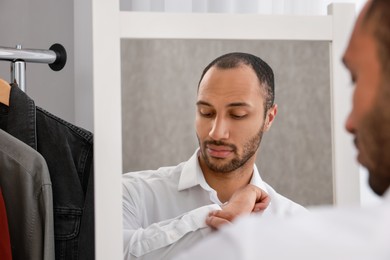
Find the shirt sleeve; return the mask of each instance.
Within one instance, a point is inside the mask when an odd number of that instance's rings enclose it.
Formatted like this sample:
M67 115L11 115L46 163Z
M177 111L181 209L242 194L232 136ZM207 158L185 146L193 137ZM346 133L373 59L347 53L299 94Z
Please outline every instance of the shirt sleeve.
M186 247L188 243L192 243L196 240L198 240L204 236L207 232L200 229L209 229L205 223L205 219L210 211L221 209L219 205L213 204L198 208L174 218L155 223L147 227L142 228L140 220L142 216L138 216L136 208L133 204L128 196L124 196L123 206L124 236L124 259L156 259L155 253L158 252L159 256L166 254L170 251L176 251L178 247ZM177 242L186 236L186 238L180 243ZM175 250L171 247L176 247Z

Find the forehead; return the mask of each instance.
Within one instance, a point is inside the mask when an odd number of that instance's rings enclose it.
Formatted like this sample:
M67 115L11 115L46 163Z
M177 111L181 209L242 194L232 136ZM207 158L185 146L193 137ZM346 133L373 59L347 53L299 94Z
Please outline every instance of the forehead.
M256 74L252 68L245 65L238 66L240 67L226 69L222 69L215 67L210 68L204 76L199 86L198 95L198 100L201 100L209 102L248 102L252 100L254 102L263 100L263 86L261 86Z
M366 13L364 9L362 13L358 18L356 24L354 28L348 45L343 57L343 61L349 68L354 62L367 59L367 58L376 56L376 46L371 23L366 21L364 23L364 16Z

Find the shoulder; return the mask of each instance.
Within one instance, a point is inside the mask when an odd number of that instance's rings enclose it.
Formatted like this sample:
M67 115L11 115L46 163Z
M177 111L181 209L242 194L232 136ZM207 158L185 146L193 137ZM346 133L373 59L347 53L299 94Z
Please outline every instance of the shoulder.
M72 138L76 138L81 141L89 145L93 145L93 134L87 130L78 126L76 126L56 116L42 108L37 106L36 109L37 124L41 131L45 130L50 131L51 135L58 133L56 138L60 138L72 140ZM54 128L57 131L53 131ZM43 134L47 134L49 133L41 133Z
M388 249L388 242L390 238L390 234L384 227L388 221L390 211L389 207L381 206L366 209L358 208L349 208L337 209L328 207L315 209L309 214L287 218L270 216L263 218L253 215L241 218L233 225L224 230L224 236L229 236L229 241L233 241L231 247L236 247L239 245L247 253L264 258L270 257L276 259L289 257L295 259L295 258L306 259L315 259L319 257L318 252L321 252L321 259L341 259L341 256L348 256L352 259L389 259L390 252ZM245 234L244 238L236 235L240 233ZM254 240L256 244L261 246L255 246L250 242Z
M131 172L126 173L122 175L122 180L123 188L129 190L136 190L140 191L140 189L151 188L154 190L158 190L159 188L166 187L170 187L174 186L176 188L179 181L182 170L184 163L180 163L179 165L175 166L166 167L162 167L156 170L147 170Z
M306 213L309 211L303 207L303 206L284 196L277 192L268 184L264 182L265 185L267 190L266 191L270 197L271 201L270 205L264 213L283 216L293 215L302 213Z
M1 160L5 161L0 165L0 169L8 170L9 171L13 169L18 169L19 172L23 172L31 178L36 179L41 179L45 182L51 184L46 162L42 155L35 150L18 139L1 130L0 131L0 137L1 141L0 148L0 154ZM16 176L16 170L15 173Z
M48 168L45 159L35 150L18 139L6 133L0 129L0 182L6 178L9 181L3 182L3 188L7 188L9 191L33 190L34 195L41 194L43 186L51 187L51 182ZM38 196L34 196L35 199ZM7 185L12 184L14 185Z

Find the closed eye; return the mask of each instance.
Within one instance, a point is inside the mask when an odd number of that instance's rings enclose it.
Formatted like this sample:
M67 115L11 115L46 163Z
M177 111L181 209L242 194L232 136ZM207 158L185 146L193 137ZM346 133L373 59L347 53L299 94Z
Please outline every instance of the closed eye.
M205 112L199 111L199 115L206 118L211 118L215 115L214 114L213 112Z
M239 119L243 119L248 116L246 115L248 114L241 115L233 114L229 115L231 116L231 118L239 120Z

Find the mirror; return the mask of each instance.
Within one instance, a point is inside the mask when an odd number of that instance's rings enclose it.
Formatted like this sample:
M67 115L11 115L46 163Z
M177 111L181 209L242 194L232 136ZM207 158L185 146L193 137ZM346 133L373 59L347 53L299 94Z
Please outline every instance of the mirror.
M279 108L278 114L270 131L264 135L256 163L263 179L281 194L305 206L333 204L331 117L329 42L323 41L269 41L247 40L192 40L170 39L121 39L122 111L123 172L158 168L164 166L172 166L189 159L198 146L194 128L195 108L198 81L205 66L217 57L228 52L238 51L251 53L262 58L273 68L275 75L275 100Z

